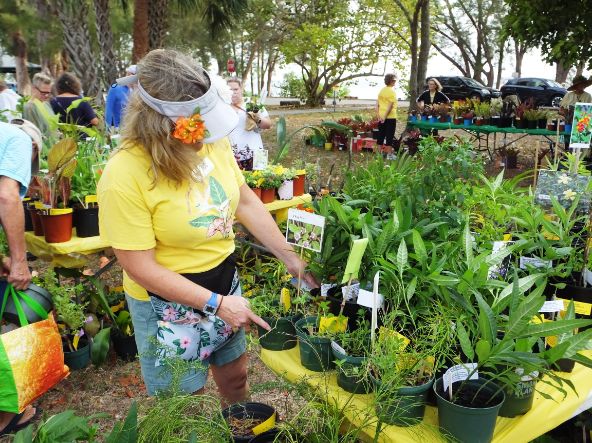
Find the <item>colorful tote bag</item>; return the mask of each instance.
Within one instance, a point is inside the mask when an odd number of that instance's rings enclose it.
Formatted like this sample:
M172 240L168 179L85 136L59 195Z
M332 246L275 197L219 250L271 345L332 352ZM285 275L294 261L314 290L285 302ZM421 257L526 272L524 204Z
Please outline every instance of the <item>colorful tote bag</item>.
M61 338L53 316L49 316L46 320L27 325L0 335L0 411L19 413L35 400L63 379L69 374L69 368L65 366Z

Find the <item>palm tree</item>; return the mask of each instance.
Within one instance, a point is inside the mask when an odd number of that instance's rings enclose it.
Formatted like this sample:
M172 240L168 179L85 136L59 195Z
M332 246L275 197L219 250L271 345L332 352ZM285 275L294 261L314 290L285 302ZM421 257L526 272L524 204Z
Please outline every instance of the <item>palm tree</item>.
M94 0L93 2L96 19L96 27L97 37L101 52L103 85L107 90L119 75L117 67L118 62L113 47L113 34L109 17L109 0Z

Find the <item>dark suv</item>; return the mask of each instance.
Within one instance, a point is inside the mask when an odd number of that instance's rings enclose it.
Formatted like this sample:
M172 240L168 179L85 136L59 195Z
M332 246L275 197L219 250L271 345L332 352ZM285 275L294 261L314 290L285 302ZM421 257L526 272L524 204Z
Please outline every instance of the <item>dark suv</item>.
M555 81L541 78L520 78L509 80L506 84L501 87L502 97L510 95L517 95L522 102L532 97L537 105L558 107L561 100L567 92L565 88Z
M436 78L441 84L443 88L442 92L451 100L463 100L469 98L478 98L485 101L501 96L501 92L497 89L484 86L479 82L471 78L460 76L436 76L427 78Z

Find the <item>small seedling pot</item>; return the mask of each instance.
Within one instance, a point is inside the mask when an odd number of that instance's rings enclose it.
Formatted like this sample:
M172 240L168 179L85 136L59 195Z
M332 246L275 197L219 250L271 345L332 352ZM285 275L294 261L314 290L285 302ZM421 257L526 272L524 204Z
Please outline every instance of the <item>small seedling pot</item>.
M320 372L333 369L335 366L331 349L331 340L326 337L310 336L306 327L311 326L318 328L318 317L313 316L298 320L295 325L298 338L301 364L307 369L316 372Z
M394 395L389 395L387 390L380 380L372 377L377 394L376 401L376 408L377 416L384 422L390 425L403 426L412 426L418 424L423 420L428 394L434 383L434 378L423 384L418 386L408 386L400 387Z
M478 391L489 401L481 407L473 407L463 406L449 401L447 392L443 392L443 379L439 378L433 386L437 399L439 427L455 440L464 443L486 443L492 440L498 413L505 399L504 390L491 381L483 378L467 381L463 390L467 392L469 396L474 396ZM460 382L453 385L457 390L460 386Z
M255 402L247 402L233 405L226 408L222 411L223 417L228 421L231 417L238 420L245 419L252 419L260 421L258 425L252 428L250 435L233 435L233 441L237 443L245 442L250 442L256 436L269 433L270 431L274 430L276 421L276 412L274 408L266 404Z
M297 344L297 338L295 324L302 316L298 314L296 315L277 318L266 317L262 317L272 328L269 332L259 326L257 326L259 337L259 344L265 349L275 351L282 351L294 348Z
M72 352L64 351L64 363L72 370L77 370L85 368L90 363L91 353L91 347L86 338L82 337L79 342L78 350Z

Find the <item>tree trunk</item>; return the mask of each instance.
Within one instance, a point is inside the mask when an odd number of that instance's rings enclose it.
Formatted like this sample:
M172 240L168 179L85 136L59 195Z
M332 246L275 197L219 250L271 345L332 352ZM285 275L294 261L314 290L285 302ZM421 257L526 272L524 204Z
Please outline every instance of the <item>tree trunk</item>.
M555 81L559 83L564 83L567 79L567 77L571 68L571 66L564 66L562 62L557 62L556 65L556 70Z
M522 67L523 59L527 49L527 45L519 43L516 39L514 39L515 55L515 72L517 73L517 77L520 78L522 75Z
M30 95L31 83L28 73L27 62L27 44L20 31L16 31L12 36L13 47L13 51L15 58L15 62L17 86L18 92L22 95Z
M409 95L410 109L414 106L416 99L418 96L418 90L420 86L417 73L418 67L418 23L414 21L410 23L411 42L410 46L411 58L411 63L409 83Z
M421 90L427 75L427 69L429 53L431 45L430 34L430 0L422 0L421 9L421 20L420 24L421 28L420 33L420 44L417 65L417 82L415 90L415 94L416 98L422 92Z
M253 43L250 48L247 63L244 69L241 73L241 77L243 84L245 83L248 76L252 69L253 62L256 54L257 47L258 45ZM252 84L252 75L251 77L251 86Z
M132 36L133 40L132 59L133 63L137 63L142 57L148 53L149 49L149 0L134 0L134 7L133 30Z
M86 2L80 2L75 5L71 5L68 1L60 0L56 0L54 4L63 31L64 45L73 72L78 76L82 83L85 95L97 98L102 101L102 97L100 84L95 67L98 65L91 48L91 40L89 30L87 25L88 9Z
M586 63L584 62L580 62L576 67L576 69L575 76L582 75L583 73L584 67L585 69Z
M101 51L101 55L103 79L103 85L106 91L119 75L117 68L117 58L113 49L113 35L109 17L109 0L93 0L96 19L96 27L97 37Z
M148 20L149 24L149 49L151 50L163 47L168 27L169 0L151 0L149 6Z
M499 57L497 65L497 72L495 86L498 90L500 88L502 76L503 64L505 54L506 44L505 46L506 40L505 40L500 44L499 53Z

